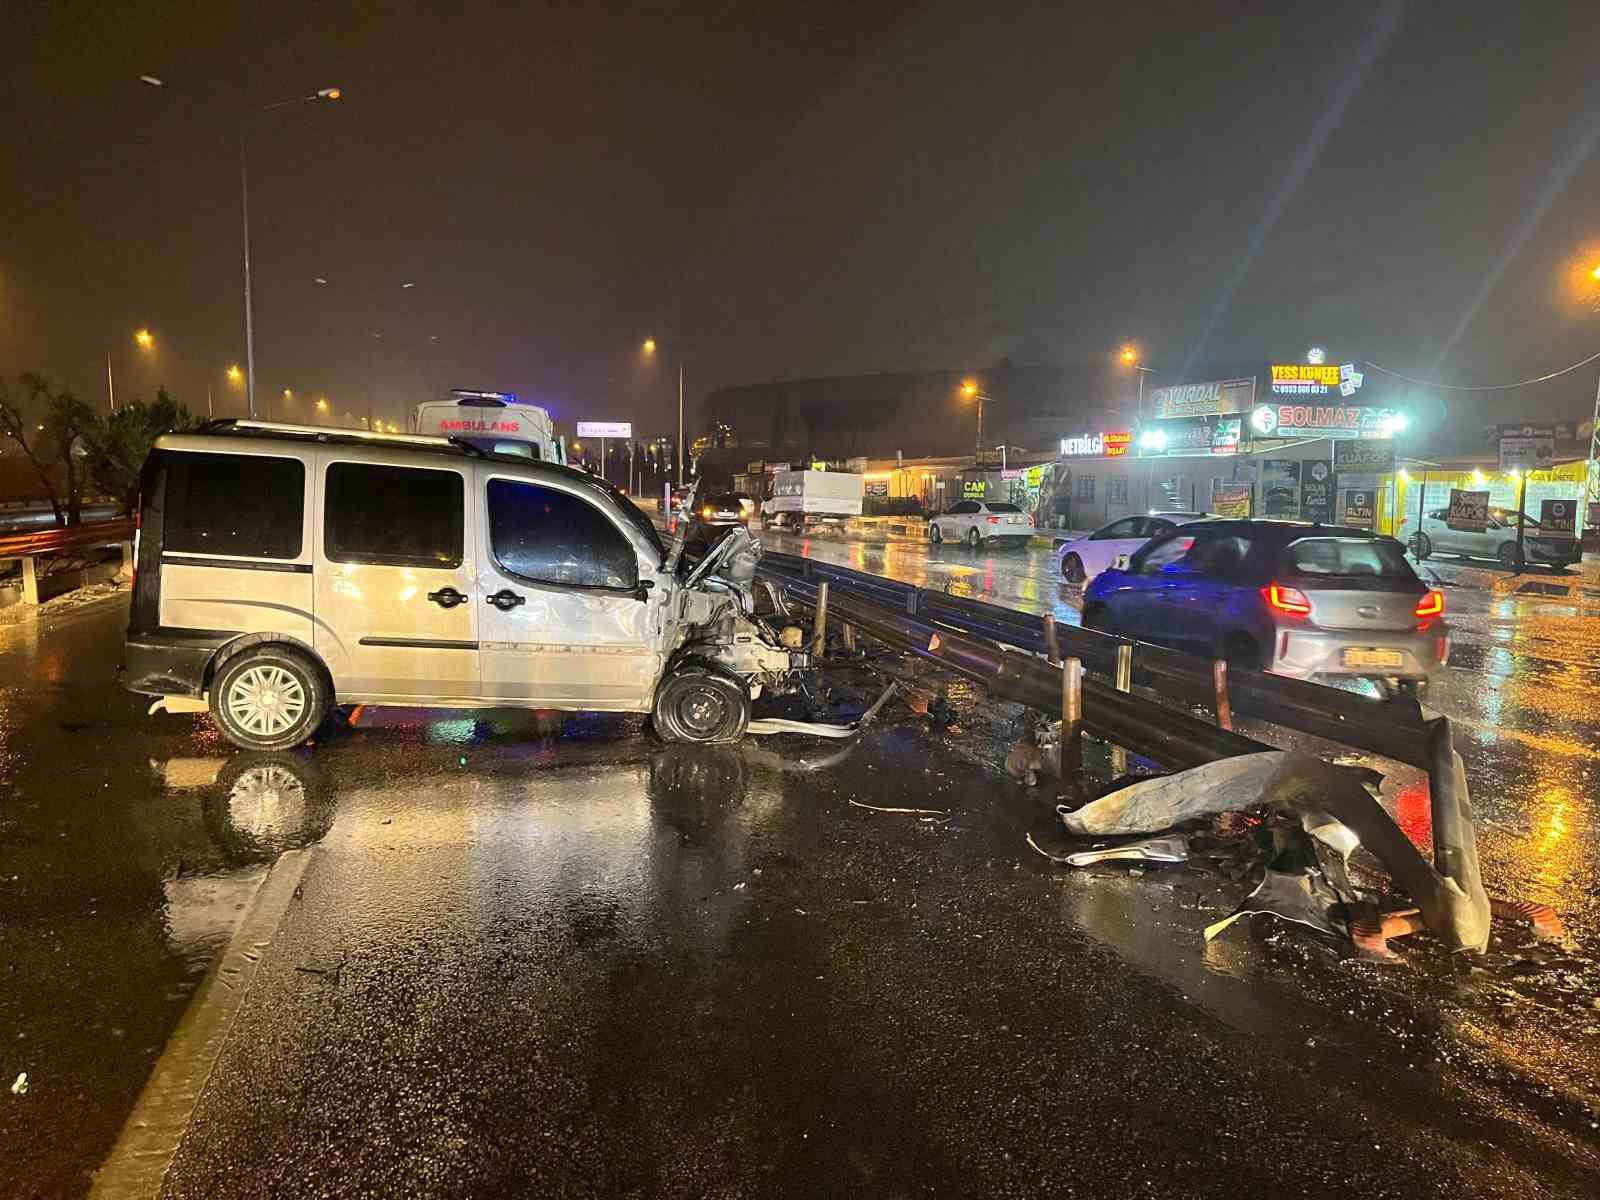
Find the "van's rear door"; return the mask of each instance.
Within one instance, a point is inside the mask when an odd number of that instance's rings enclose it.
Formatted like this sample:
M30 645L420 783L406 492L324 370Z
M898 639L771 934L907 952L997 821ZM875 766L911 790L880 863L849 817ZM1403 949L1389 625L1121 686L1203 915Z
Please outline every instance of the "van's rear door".
M412 699L445 706L453 699L475 700L479 693L478 616L471 512L467 503L472 475L470 466L441 457L438 465L388 464L367 453L330 448L319 453L318 488L322 518L317 534L316 599L316 648L331 670L339 699L391 702Z

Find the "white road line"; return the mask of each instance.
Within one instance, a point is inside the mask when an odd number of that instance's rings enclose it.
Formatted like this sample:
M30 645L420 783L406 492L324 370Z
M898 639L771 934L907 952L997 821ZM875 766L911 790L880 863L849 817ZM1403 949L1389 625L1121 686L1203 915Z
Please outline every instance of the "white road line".
M166 1046L109 1155L96 1174L89 1200L153 1200L157 1195L220 1053L305 871L312 849L284 852L272 866L227 947L213 965Z

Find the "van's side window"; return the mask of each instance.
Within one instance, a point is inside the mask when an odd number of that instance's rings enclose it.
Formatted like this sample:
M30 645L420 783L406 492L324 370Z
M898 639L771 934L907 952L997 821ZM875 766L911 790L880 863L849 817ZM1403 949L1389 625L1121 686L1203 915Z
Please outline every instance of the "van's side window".
M334 462L327 469L324 502L324 555L332 561L455 569L462 563L464 536L464 478L455 471Z
M592 504L570 493L534 484L494 478L487 486L491 552L501 569L528 582L579 586L630 589L638 584L637 556L630 541Z
M161 547L166 551L234 557L292 559L301 555L305 484L304 465L296 458L256 455L173 452L166 455L165 511Z

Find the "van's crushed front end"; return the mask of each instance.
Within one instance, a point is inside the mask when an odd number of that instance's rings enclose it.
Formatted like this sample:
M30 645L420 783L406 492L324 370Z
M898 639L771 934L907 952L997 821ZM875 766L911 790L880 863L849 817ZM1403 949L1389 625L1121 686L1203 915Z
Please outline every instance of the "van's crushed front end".
M698 660L720 668L745 682L751 699L787 694L800 689L814 661L803 648L803 632L779 611L763 616L757 612L755 572L763 548L740 526L725 537L687 576L678 598L677 624L678 636L670 661Z

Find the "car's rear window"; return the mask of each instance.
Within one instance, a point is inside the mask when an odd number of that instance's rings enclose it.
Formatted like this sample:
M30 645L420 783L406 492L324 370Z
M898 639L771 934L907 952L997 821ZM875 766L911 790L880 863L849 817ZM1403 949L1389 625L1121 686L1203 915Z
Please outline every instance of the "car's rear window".
M988 511L996 513L1020 513L1022 510L1015 504L1000 502L989 502L987 505Z
M1325 577L1407 579L1415 578L1401 545L1395 541L1384 539L1313 537L1300 539L1289 545L1284 552L1288 567L1297 574Z

